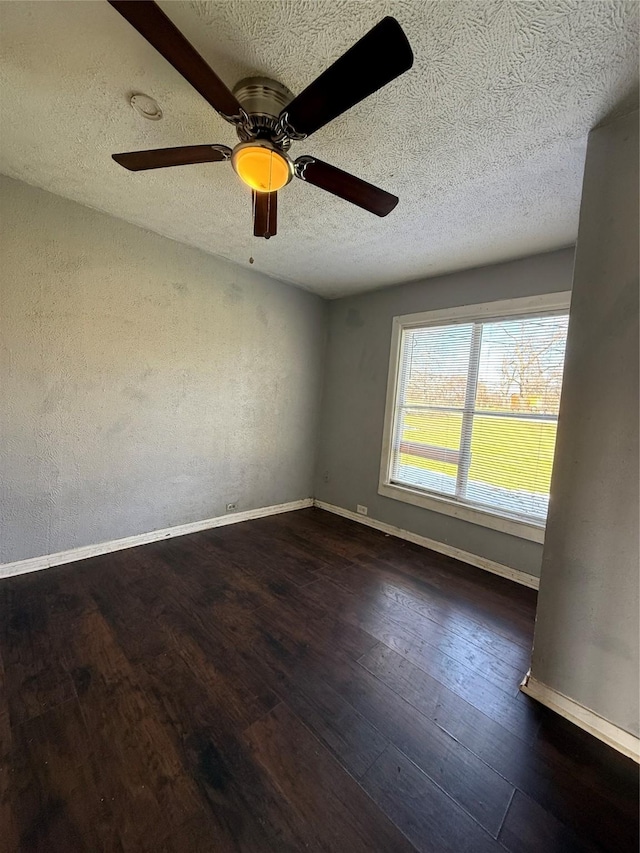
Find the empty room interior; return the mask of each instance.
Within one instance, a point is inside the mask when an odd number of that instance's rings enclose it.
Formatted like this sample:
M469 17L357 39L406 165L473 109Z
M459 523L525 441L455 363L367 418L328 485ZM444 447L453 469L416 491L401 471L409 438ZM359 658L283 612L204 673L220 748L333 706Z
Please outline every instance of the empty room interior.
M633 0L59 0L0 0L0 853L406 853L638 853L640 744L638 47L640 2Z

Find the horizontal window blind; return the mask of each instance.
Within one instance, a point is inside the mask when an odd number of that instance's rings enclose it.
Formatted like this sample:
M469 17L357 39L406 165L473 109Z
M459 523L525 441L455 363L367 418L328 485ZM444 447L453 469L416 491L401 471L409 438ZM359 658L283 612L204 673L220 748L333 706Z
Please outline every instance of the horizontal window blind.
M402 335L391 455L390 482L490 510L501 515L542 523L546 519L556 434L568 320L568 314L552 314L404 329Z

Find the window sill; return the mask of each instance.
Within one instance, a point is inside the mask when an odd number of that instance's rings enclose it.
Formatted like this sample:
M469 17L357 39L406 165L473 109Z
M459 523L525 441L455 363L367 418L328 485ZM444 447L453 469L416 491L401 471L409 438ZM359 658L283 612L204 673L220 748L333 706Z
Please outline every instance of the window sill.
M545 526L508 517L433 495L429 495L410 488L386 482L381 482L378 489L378 493L383 496L408 503L451 516L504 533L538 543L544 543L545 533Z

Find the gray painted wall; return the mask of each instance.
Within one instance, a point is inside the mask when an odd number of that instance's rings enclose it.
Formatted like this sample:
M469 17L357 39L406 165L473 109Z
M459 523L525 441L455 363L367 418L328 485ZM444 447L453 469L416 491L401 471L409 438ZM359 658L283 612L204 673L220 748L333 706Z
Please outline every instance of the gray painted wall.
M8 562L221 515L232 500L243 510L312 496L318 408L325 337L326 304L319 298L19 182L0 177L2 208L0 311L1 508L0 513L0 562Z
M377 492L393 316L502 299L571 290L573 249L567 249L514 262L471 270L334 301L330 304L328 353L324 387L315 495L318 499L354 511L357 503L367 505L370 517L534 575L539 576L542 552L541 545L428 510L380 496Z
M631 733L639 734L639 689L638 448L639 366L638 195L638 116L637 112L591 133L586 162L564 380L550 509L544 553L532 668L532 676Z

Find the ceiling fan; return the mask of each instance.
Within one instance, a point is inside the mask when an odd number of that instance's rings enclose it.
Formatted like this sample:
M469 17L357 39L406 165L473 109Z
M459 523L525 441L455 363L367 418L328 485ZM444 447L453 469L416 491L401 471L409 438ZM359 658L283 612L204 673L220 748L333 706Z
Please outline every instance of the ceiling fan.
M398 22L392 16L384 18L296 97L278 81L260 77L242 79L231 92L153 0L107 0L111 5L193 86L224 119L234 125L240 141L233 149L225 145L197 145L114 154L113 159L128 170L135 171L190 164L230 160L235 172L252 190L254 235L269 238L277 233L277 194L294 176L327 191L379 216L386 216L399 203L396 196L314 157L306 155L293 160L288 155L291 143L301 141L409 69L414 61L411 47Z

